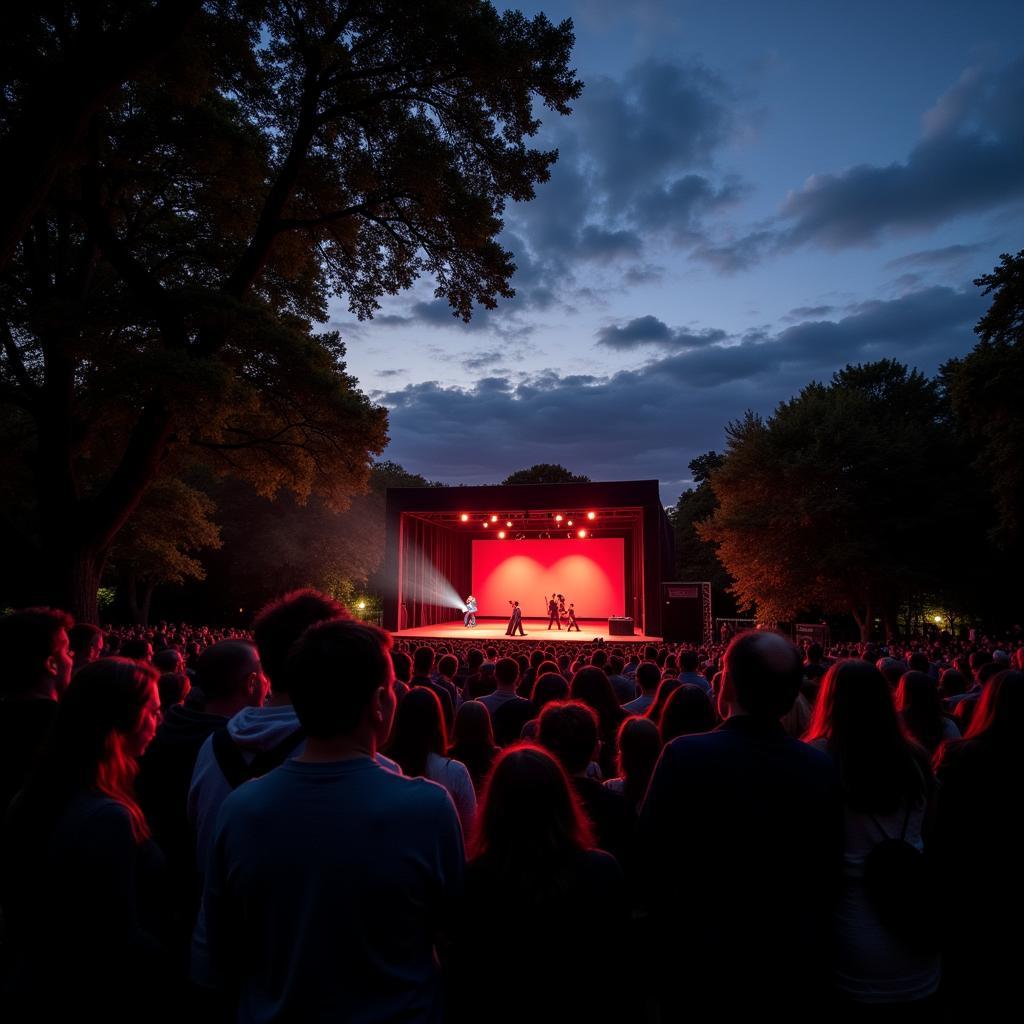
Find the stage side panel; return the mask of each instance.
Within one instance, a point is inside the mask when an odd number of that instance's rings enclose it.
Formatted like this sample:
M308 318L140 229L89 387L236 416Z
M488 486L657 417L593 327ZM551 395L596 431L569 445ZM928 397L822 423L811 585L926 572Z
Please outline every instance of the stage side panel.
M504 615L509 611L509 600L519 600L526 617L546 617L547 611L542 598L554 592L563 594L567 603L574 602L577 617L598 618L624 614L625 608L625 583L623 538L591 538L586 540L524 540L520 541L476 540L472 542L472 584L481 616Z

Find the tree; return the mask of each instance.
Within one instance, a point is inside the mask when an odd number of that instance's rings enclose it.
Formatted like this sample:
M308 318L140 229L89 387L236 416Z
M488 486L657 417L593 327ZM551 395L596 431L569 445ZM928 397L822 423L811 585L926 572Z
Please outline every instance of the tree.
M134 515L119 534L112 548L108 571L120 581L124 602L133 621L148 623L153 593L157 585L182 585L187 579L204 580L207 573L196 555L202 549L215 549L221 546L220 531L213 519L214 503L205 493L174 477L158 479L146 493Z
M534 100L562 114L582 89L568 66L572 28L472 0L426 0L421 4L227 1L202 7L167 56L116 92L90 120L80 158L60 171L0 281L0 394L5 454L31 498L12 506L19 544L35 545L43 597L92 618L96 588L111 545L160 474L183 477L197 462L248 481L267 498L284 488L303 500L314 491L339 508L367 484L370 457L386 444L386 413L369 402L345 370L344 346L337 332L320 332L331 293L344 295L356 316L371 317L381 295L396 293L427 273L459 317L511 295L512 257L496 241L506 200L530 200L558 154L525 145L538 128ZM31 28L61 58L62 33L40 14Z
M726 459L709 477L719 507L697 533L717 546L719 557L735 581L732 591L742 607L757 606L759 617L786 621L815 605L828 612L852 613L866 639L877 616L893 634L901 597L913 590L940 590L956 573L957 554L950 542L960 542L971 526L959 498L964 460L946 417L936 383L890 359L837 371L828 386L813 382L766 420L752 413L728 426Z
M577 475L560 465L556 464L537 464L529 468L515 472L502 481L502 486L525 484L576 483L590 483L590 477L583 475Z
M958 425L974 450L976 470L989 487L995 502L997 517L991 528L994 541L1005 551L1019 551L1024 535L1024 424L1020 397L1024 392L1024 249L1015 256L1002 253L999 267L975 280L985 295L994 294L991 307L974 328L980 339L968 356L946 362L939 375Z

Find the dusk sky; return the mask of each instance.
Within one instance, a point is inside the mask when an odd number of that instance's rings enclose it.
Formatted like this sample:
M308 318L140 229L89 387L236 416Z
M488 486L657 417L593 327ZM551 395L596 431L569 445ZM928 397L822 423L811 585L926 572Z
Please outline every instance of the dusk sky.
M430 280L385 303L375 319L358 324L339 300L334 321L348 343L348 366L366 392L390 409L390 444L384 457L443 483L497 483L511 471L551 461L598 480L658 478L666 505L689 485L688 460L724 443L724 426L750 408L763 412L846 364L891 356L929 373L974 344L973 325L987 304L971 281L1024 244L1024 20L1020 2L918 2L668 2L581 0L509 6L575 22L574 64L586 87L570 118L547 113L536 144L560 149L560 160L532 203L507 208L502 242L516 255L515 298L463 325L434 294Z

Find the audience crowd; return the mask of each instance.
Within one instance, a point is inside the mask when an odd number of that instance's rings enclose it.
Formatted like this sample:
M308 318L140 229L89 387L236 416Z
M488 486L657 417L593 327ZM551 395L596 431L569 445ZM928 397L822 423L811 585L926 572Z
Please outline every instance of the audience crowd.
M1024 647L994 638L824 648L756 630L704 647L671 644L393 639L326 596L309 590L288 593L259 612L251 632L180 625L99 629L48 607L14 611L0 619L0 979L4 1019L397 1022L700 1022L749 1015L840 1021L1000 1020L1015 1015L1016 929L1024 887L1014 861L1021 814Z

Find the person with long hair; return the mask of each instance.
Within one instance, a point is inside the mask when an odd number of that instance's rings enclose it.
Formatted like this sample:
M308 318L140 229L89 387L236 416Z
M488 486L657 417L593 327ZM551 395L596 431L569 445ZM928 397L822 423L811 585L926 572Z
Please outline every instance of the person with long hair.
M475 788L479 793L484 779L500 749L495 742L491 718L486 706L478 701L472 700L463 702L456 713L452 741L447 750L447 757L464 763L470 774Z
M693 683L681 683L677 689L673 690L665 704L658 726L662 744L667 743L679 736L703 733L712 730L717 724L715 711L705 690Z
M845 836L843 881L835 918L835 981L846 1012L853 1020L872 1007L900 1005L908 1016L926 1014L940 981L938 947L929 948L887 921L868 888L869 859L880 844L897 839L923 851L925 822L935 787L927 752L903 732L888 680L876 666L865 660L851 659L834 663L825 674L815 711L805 741L830 754L836 767L845 802Z
M465 838L471 834L476 814L476 794L470 773L464 763L448 756L447 733L440 701L435 692L419 686L413 687L398 706L393 733L387 750L388 756L399 764L404 775L411 778L422 777L442 785L450 794L456 808Z
M583 668L576 672L570 683L570 699L579 701L587 705L597 714L601 744L598 762L603 778L613 777L616 765L618 729L628 715L619 704L611 684L603 669L591 666Z
M1005 927L1024 911L1024 889L1019 868L1019 840L1024 773L1021 747L1024 734L1024 671L1003 670L988 681L964 739L943 744L935 760L940 784L934 843L942 883L959 890L947 919L944 976L955 1010L968 1010L974 1019L996 1019L1017 991L1017 944L1005 940Z
M913 670L902 675L896 691L895 703L904 727L908 734L927 751L932 756L943 741L960 738L960 731L953 719L944 713L937 682L925 672Z
M633 808L638 812L663 745L657 726L650 720L641 716L626 718L620 727L617 740L618 753L617 760L618 776L604 782L605 787L624 796Z
M524 1021L622 1021L620 971L609 968L600 938L624 936L629 918L622 871L611 854L595 849L590 825L559 762L547 751L530 743L507 747L497 759L485 784L466 874L465 898L455 933L450 959L454 1021L486 1020L500 1024ZM514 968L525 959L526 969Z
M4 915L11 949L15 954L12 1005L40 1020L62 1012L108 1020L135 1019L141 1011L152 1018L153 986L160 984L162 1005L168 1004L161 936L166 919L161 907L163 861L132 789L138 761L155 734L160 718L159 673L149 664L123 658L104 658L85 665L74 677L63 696L50 736L35 769L9 811L2 873Z

